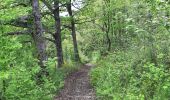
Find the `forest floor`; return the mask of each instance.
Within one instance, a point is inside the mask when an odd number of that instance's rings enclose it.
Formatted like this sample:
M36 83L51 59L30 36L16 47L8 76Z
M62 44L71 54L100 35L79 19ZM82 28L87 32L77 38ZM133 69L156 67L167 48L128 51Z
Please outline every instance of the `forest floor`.
M90 84L90 78L88 74L88 73L93 65L91 64L86 64L77 71L73 73L72 73L65 79L65 83L63 88L59 93L59 95L53 100L94 100L96 99L95 92L91 85Z

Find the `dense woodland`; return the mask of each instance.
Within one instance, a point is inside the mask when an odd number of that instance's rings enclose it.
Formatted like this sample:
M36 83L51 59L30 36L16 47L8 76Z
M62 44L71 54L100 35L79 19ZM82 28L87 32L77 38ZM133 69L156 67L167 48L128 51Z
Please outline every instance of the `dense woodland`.
M96 65L89 71L90 81L96 93L96 97L100 100L170 100L170 0L0 0L0 100L52 100L64 86L64 80L70 73L80 69L83 64L90 63Z

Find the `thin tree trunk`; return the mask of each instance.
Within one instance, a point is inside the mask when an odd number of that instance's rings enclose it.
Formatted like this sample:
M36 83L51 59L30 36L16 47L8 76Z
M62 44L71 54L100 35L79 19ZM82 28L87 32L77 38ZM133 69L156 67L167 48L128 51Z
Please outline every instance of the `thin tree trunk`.
M57 55L58 63L58 67L62 67L63 61L63 53L62 48L61 33L61 24L59 12L60 12L59 9L60 11L59 6L59 0L54 0L54 11L53 11L55 22L56 31L54 35L56 48L57 50Z
M34 20L34 29L35 29L33 34L33 38L35 42L38 54L39 66L40 64L41 68L45 68L44 61L48 60L47 59L46 50L46 44L44 39L43 38L43 29L41 21L41 17L39 7L39 1L37 0L32 0L32 5Z
M68 4L67 5L67 10L71 19L71 29L72 33L71 33L73 40L74 51L75 61L79 62L80 60L78 49L77 39L76 38L76 34L75 23L74 18L72 12L71 4L71 0L70 0Z

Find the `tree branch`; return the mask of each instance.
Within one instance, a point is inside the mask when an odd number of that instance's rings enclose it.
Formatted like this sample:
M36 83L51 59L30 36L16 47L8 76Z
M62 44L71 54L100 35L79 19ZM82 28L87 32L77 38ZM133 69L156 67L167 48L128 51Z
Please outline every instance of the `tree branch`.
M41 0L52 13L54 10L50 4L45 0Z
M75 22L75 24L82 24L88 22L92 22L96 20L94 19L90 19L92 20L86 20L82 22Z
M25 30L23 31L19 31L4 33L7 35L27 35L31 33L31 31L29 30Z
M67 25L61 25L65 28L71 29L71 26Z
M55 43L55 40L54 40L50 38L45 37L43 38L53 43Z

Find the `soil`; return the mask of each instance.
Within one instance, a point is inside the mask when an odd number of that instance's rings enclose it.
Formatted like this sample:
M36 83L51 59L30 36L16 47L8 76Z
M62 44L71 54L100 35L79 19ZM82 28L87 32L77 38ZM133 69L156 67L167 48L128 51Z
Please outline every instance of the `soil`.
M88 73L93 65L91 64L87 64L85 65L77 71L69 75L65 80L64 88L60 91L58 96L54 98L56 99L53 100L96 100L95 92L91 85L90 86L90 81Z

